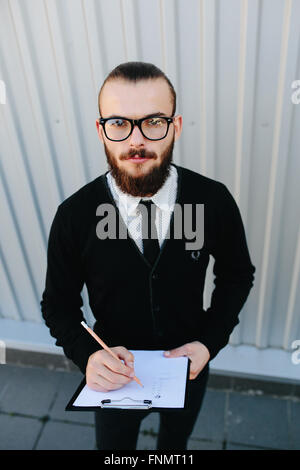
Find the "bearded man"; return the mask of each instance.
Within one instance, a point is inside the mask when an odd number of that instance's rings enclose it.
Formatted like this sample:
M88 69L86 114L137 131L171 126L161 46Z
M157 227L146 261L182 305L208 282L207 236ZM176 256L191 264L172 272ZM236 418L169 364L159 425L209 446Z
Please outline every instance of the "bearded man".
M190 373L186 389L186 408L161 411L157 446L159 450L185 449L201 408L209 374L209 363L229 341L229 336L239 321L238 316L253 285L255 268L250 259L241 215L233 197L224 184L173 163L173 148L182 131L182 116L176 113L176 93L168 77L156 65L140 62L129 62L118 66L107 76L100 90L98 100L100 117L96 121L97 132L106 154L108 171L82 187L59 205L51 227L48 245L48 263L45 288L41 304L43 316L52 336L56 338L56 343L86 376L86 384L95 391L109 391L119 389L134 379L134 350L163 350L166 358L186 356L190 359ZM103 450L136 449L141 421L154 410L136 410L100 409L94 413L97 448ZM194 208L198 205L204 206L204 240L200 249L187 248L187 230L181 231L182 237L175 236L174 206ZM93 329L121 360L121 364L96 342L80 325L83 320L81 291L86 283L90 306L96 321ZM127 237L110 236L113 230L99 236L98 225L104 216L99 209L108 205L115 210L118 229L122 226ZM210 254L214 259L215 286L208 310L203 309L203 291ZM190 222L195 225L194 211Z

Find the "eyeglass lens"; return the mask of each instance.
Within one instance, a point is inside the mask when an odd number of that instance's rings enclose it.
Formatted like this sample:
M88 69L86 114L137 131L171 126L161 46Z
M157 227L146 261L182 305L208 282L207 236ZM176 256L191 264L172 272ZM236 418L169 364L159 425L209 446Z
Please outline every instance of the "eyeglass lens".
M126 139L129 135L131 131L131 122L125 119L117 118L112 118L105 122L105 128L106 134L109 139L115 140L119 140ZM142 131L147 138L152 139L159 139L164 138L167 132L168 127L168 123L166 119L159 117L155 117L144 120L141 125Z

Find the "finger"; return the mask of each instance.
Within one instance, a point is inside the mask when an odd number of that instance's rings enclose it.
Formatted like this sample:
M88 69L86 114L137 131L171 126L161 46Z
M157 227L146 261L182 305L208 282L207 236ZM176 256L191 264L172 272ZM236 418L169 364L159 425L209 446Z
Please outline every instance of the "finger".
M192 380L196 378L199 372L199 370L197 370L190 368L190 370L189 379Z
M125 363L129 368L134 369L134 361L125 361Z
M103 364L108 368L114 372L118 374L122 374L128 376L129 376L133 373L132 368L129 367L124 364L120 361L114 358L111 354L106 351L103 354L101 363L99 363L99 366Z
M103 393L110 391L106 389L97 383L93 382L87 382L87 385L91 390L99 392L105 392Z
M128 350L124 347L123 346L120 346L113 348L115 353L116 353L121 360L124 360L125 364L129 367L133 368L134 366L134 355Z
M167 351L164 352L165 357L173 357L171 358L178 357L187 356L189 352L187 347L186 345L182 345L184 346Z
M113 384L119 384L124 385L131 382L133 380L133 376L129 377L126 375L113 372L112 370L108 368L103 364L99 366L95 372L96 377L100 377L108 382L109 382Z
M117 390L123 387L126 384L115 384L108 381L102 377L97 375L94 377L90 378L87 384L91 389L98 391L104 392L108 392L113 390Z

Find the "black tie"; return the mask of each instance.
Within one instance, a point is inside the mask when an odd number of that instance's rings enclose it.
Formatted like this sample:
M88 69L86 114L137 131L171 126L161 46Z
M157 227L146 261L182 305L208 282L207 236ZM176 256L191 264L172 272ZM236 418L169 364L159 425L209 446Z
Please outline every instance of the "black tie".
M153 265L160 251L160 250L155 222L156 204L151 200L146 201L141 201L140 204L146 207L146 211L141 208L142 218L142 227L143 249L143 253L144 255L151 265ZM146 216L147 220L144 220ZM148 228L148 233L146 232ZM153 206L153 209L150 208Z

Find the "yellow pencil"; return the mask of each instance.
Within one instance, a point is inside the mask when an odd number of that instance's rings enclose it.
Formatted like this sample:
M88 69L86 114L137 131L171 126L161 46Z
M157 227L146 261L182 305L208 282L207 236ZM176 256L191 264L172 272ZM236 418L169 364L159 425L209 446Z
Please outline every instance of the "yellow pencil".
M84 328L89 332L100 345L116 359L121 363L123 363L122 362L116 354L104 343L90 327L89 328L83 320L81 323ZM139 379L135 376L133 378L139 385L143 387L143 386Z

